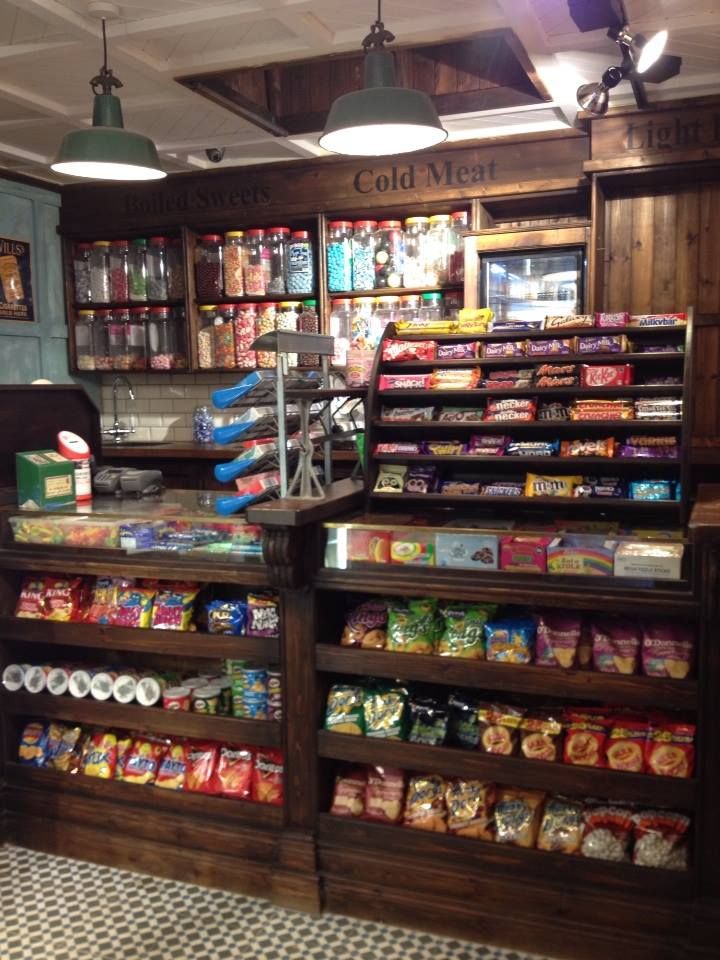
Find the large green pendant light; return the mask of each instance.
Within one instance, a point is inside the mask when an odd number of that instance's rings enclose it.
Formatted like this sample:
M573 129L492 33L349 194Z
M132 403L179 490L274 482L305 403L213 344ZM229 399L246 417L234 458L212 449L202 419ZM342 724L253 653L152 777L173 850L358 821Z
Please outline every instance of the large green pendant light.
M332 104L319 145L328 151L351 156L381 156L411 152L426 149L445 140L447 136L430 98L423 92L397 86L392 54L383 45L395 39L393 34L385 30L381 17L381 0L378 0L378 17L362 44L365 51L364 72L364 89L339 96Z
M164 178L166 174L161 168L156 148L152 140L145 136L124 129L120 99L112 93L113 87L122 88L122 83L107 66L107 52L105 19L102 19L104 61L99 74L89 82L94 93L93 120L92 127L71 132L65 135L51 169L56 172L77 177L116 181L144 181Z

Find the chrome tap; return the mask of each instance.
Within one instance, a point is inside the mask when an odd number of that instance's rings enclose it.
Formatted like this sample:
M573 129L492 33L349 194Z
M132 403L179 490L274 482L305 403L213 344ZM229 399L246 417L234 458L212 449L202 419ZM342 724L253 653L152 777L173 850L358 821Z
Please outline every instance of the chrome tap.
M120 386L126 385L129 400L135 402L135 396L134 391L130 381L127 376L121 375L114 378L112 388L113 424L111 428L102 431L104 435L111 435L116 443L121 443L124 436L135 433L135 426L127 427L120 421L118 411L118 390Z

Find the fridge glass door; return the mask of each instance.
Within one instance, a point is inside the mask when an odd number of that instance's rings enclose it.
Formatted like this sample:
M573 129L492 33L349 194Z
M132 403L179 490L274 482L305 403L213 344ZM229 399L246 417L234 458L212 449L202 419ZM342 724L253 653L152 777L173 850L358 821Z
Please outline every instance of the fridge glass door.
M498 322L520 321L524 322L541 320L547 315L564 315L582 313L583 270L584 252L582 248L558 250L536 251L526 253L489 255L482 258L482 304L491 307Z

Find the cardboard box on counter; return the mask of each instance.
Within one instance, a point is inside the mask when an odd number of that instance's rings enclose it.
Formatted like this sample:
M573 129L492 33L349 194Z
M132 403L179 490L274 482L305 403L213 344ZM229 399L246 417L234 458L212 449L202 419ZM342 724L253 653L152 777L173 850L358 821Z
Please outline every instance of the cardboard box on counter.
M618 543L599 536L576 535L555 538L548 547L547 554L548 571L552 574L593 576L612 576L614 568L614 555Z
M669 542L630 542L620 544L615 553L614 573L616 577L629 577L646 580L680 580L682 575L682 560L684 552L684 544Z
M53 450L38 450L16 453L16 478L18 505L26 509L41 509L50 510L75 505L75 464Z
M436 556L436 565L440 567L450 567L480 570L497 570L499 565L499 546L498 537L490 534L458 532L439 532L435 534Z

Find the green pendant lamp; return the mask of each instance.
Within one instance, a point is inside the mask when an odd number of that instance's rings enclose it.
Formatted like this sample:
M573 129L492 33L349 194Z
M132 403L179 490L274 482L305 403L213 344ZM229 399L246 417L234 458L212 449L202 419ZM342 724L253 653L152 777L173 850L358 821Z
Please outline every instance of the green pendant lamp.
M365 51L364 72L364 89L340 96L332 104L319 145L330 152L352 156L379 156L406 153L426 149L445 140L447 136L430 98L423 92L397 86L393 56L383 45L395 39L394 35L385 29L381 17L381 0L378 0L378 17L362 44Z
M50 167L55 172L77 177L114 181L139 181L161 179L167 175L161 168L156 148L151 138L124 129L120 99L112 93L114 87L119 88L123 85L107 66L106 22L103 17L102 25L104 61L99 74L90 81L94 96L92 127L65 134L56 158Z

